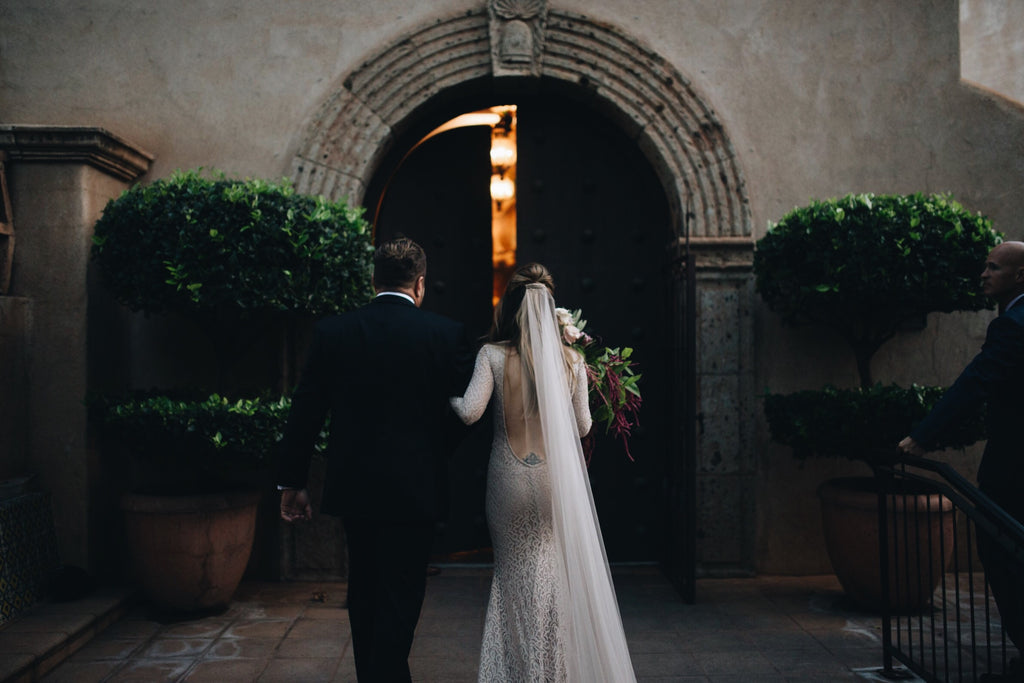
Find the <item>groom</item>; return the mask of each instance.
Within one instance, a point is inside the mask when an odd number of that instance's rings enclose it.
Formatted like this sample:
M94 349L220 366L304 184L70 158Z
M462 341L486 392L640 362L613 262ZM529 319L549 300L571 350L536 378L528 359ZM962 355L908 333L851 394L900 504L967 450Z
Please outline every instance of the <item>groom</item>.
M314 443L329 413L328 461L321 512L343 517L349 554L348 606L357 676L360 681L410 681L408 657L425 592L425 577L435 525L442 502L438 500L439 478L445 477L446 439L450 396L462 396L470 375L472 356L461 324L419 309L425 293L426 257L421 247L410 239L400 238L381 244L375 252L373 282L377 297L356 311L326 318L316 325L307 363L293 401L284 436L278 482L282 490L281 517L288 522L310 519L312 513L306 481Z

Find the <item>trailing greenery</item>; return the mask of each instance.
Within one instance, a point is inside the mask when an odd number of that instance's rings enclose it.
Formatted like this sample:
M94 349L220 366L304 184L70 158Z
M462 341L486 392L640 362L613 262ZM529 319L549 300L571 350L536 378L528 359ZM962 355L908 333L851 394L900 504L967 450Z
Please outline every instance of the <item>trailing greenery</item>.
M215 315L227 309L243 312L301 312L315 315L343 311L364 303L371 296L372 233L361 208L296 193L288 182L275 183L257 179L232 180L219 173L204 178L201 170L177 171L170 178L130 188L108 204L95 228L92 255L103 281L119 301L133 310L157 313L168 311Z
M987 217L970 213L948 195L917 194L903 195L860 194L810 203L787 214L758 242L754 260L757 290L770 308L791 324L811 322L835 329L854 350L863 389L871 387L870 358L880 346L910 321L920 320L929 313L992 308L978 288L980 270L989 251L1001 240Z
M765 410L773 440L791 447L798 460L812 455L867 459L893 455L898 442L926 415L945 389L915 386L905 389L873 383L870 362L876 350L910 322L922 321L928 313L992 308L979 289L979 276L988 253L1001 239L986 216L970 213L948 195L906 195L859 194L810 203L785 215L758 243L754 259L757 292L788 324L817 323L838 331L855 355L860 382L860 389L826 389L765 397ZM963 447L985 437L981 415L959 425L944 447Z
M888 457L895 453L895 446L917 422L924 418L944 393L944 388L913 385L909 388L878 384L868 389L839 389L829 385L821 390L808 390L785 395L770 394L765 397L765 412L773 440L791 447L796 458L802 460L812 456L837 457L866 460ZM985 437L983 412L979 410L976 415L954 426L954 430L940 448L962 448Z

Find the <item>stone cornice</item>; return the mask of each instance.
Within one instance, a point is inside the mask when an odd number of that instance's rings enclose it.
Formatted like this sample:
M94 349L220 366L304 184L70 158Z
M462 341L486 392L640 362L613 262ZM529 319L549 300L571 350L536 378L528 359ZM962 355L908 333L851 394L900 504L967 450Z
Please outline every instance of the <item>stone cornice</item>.
M755 242L751 237L716 236L718 237L691 237L688 242L685 238L677 238L674 248L678 259L686 253L687 245L695 257L695 265L698 270L716 270L720 271L733 270L749 271L752 267Z
M146 173L154 159L153 155L102 128L97 127L2 124L0 128L0 150L6 151L9 162L37 162L60 163L78 162L88 164L126 182L134 181Z

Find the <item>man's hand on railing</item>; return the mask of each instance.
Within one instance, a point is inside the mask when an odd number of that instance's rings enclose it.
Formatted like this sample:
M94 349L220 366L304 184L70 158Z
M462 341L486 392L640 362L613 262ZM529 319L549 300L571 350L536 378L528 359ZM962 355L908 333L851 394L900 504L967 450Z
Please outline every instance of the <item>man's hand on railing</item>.
M923 457L927 452L922 446L909 436L908 436L899 442L898 446L899 450L910 455L919 457Z

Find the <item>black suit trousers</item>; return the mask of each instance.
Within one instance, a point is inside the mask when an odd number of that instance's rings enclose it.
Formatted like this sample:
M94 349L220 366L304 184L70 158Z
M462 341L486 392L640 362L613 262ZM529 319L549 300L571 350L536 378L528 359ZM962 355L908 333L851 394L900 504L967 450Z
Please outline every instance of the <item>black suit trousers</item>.
M1016 646L1024 652L1024 579L1019 562L1013 558L999 545L983 536L978 537L979 552L1005 631ZM1024 525L1024 504L1018 490L997 488L982 485L981 490L1004 509L1012 517Z
M345 523L349 560L348 607L357 677L360 683L403 683L411 680L408 664L408 657L425 595L427 566L434 533L434 522L418 523L387 522L346 517Z

